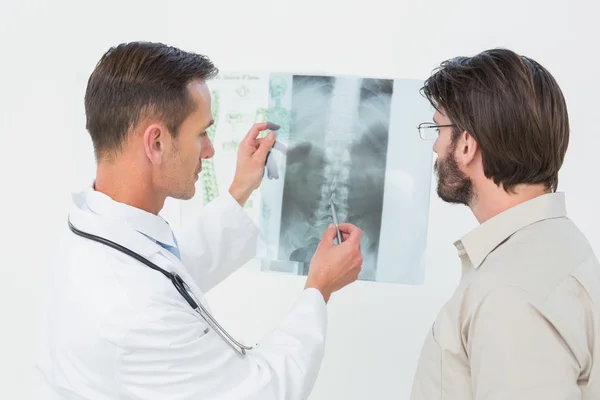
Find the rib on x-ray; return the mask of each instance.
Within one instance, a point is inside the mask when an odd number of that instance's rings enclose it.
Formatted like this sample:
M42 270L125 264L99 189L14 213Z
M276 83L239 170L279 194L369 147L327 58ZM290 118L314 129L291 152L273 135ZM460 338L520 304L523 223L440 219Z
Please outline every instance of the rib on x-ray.
M287 158L281 215L280 242L280 259L304 263L305 273L325 229L333 222L329 201L333 199L339 221L350 221L364 230L361 244L364 260L361 279L373 280L376 272L377 254L380 232L390 109L393 80L365 79L353 77L329 77L295 76L293 80L292 97L292 136Z
M270 118L287 114L288 129L283 139L287 148L284 156L275 151L272 156L278 158L277 165L281 167L278 180L262 180L262 229L269 253L263 260L263 269L307 275L311 261L324 232L333 221L329 200L334 202L339 222L351 222L363 231L361 246L364 261L359 279L403 283L416 283L421 280L424 249L426 241L431 165L431 144L419 139L417 125L431 117L426 101L419 96L417 81L367 78L344 76L272 75L270 79Z

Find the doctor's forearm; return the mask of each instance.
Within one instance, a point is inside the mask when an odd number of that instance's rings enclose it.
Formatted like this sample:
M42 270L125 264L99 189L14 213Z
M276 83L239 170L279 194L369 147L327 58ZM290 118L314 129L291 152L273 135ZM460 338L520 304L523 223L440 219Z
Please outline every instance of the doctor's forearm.
M181 252L184 263L203 293L208 291L255 256L258 238L258 228L238 202L230 193L225 193L205 206L196 220L188 222L181 240Z

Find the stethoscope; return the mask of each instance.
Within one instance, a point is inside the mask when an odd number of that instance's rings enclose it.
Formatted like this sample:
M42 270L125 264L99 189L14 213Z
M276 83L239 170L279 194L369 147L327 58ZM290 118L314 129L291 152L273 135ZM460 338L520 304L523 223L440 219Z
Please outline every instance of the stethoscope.
M240 355L243 356L246 354L246 350L250 350L253 348L244 345L235 340L225 329L221 327L218 323L200 302L195 297L187 285L178 274L166 271L135 252L125 247L102 237L81 231L74 227L70 221L68 223L72 232L82 237L104 244L128 255L143 263L149 267L161 273L170 280L177 290L194 310L206 321L208 325L216 331L221 337L225 341Z

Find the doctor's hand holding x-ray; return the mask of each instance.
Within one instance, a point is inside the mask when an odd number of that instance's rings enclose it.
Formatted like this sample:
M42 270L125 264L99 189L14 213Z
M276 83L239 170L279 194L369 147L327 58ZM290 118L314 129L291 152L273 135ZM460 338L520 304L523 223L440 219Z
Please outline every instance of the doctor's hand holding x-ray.
M86 125L92 139L98 166L93 183L74 195L50 268L40 356L37 366L43 377L42 393L37 399L206 400L299 400L308 398L317 377L324 353L327 319L326 304L332 293L357 280L361 268L360 229L344 222L339 226L345 241L335 246L336 228L326 229L312 261L304 290L280 325L253 347L241 344L217 323L219 316L213 316L204 294L255 256L258 230L242 207L264 177L266 158L276 139L273 133L259 140L260 132L267 129L267 123L254 125L240 145L235 175L230 189L204 207L198 219L190 222L177 238L159 213L167 196L183 200L193 198L203 159L211 158L215 152L206 131L213 121L207 82L217 71L206 57L156 43L135 43L113 47L101 59L89 79L85 97Z

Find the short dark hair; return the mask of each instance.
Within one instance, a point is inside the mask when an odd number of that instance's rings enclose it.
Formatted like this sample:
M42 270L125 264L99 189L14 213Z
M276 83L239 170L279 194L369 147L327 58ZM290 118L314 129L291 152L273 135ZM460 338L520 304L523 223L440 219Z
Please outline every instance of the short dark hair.
M558 184L558 173L563 163L569 140L569 121L566 104L561 89L551 74L536 61L506 49L490 49L471 57L458 57L442 62L432 76L426 80L421 91L436 109L442 108L451 121L457 125L452 138L454 143L464 130L474 137L481 151L485 176L508 191L520 184L544 184L549 189L556 192Z
M219 71L206 56L184 51L180 49L160 43L144 42L131 42L112 47L104 54L96 66L88 81L85 97L86 127L91 137L97 159L113 154L120 149L129 131L137 125L141 119L148 117L159 117L175 137L181 124L190 115L195 105L190 97L187 86L193 80L207 80L217 75Z

